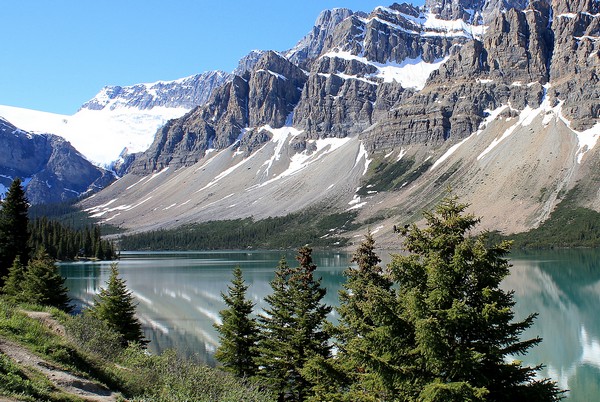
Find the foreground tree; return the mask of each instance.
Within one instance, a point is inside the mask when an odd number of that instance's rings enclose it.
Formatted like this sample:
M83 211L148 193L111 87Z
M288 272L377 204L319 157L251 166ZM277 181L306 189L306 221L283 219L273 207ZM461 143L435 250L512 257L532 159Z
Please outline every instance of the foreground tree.
M375 252L375 241L369 232L354 254L351 261L357 264L357 268L348 268L344 273L347 280L339 294L340 304L337 310L339 317L338 323L332 331L337 355L325 360L313 360L307 373L317 385L315 391L317 395L316 400L370 401L393 400L395 394L388 385L400 374L394 369L408 357L400 352L406 349L408 331L405 322L397 318L395 294L389 275L378 264L382 261Z
M267 386L279 395L280 400L303 401L313 392L311 390L316 384L310 382L302 373L305 366L311 359L318 357L322 359L328 358L330 354L329 335L325 329L326 317L332 309L321 302L327 291L321 287L320 280L313 277L317 267L312 261L312 248L303 247L298 250L297 258L299 266L291 269L284 259L281 260L271 285L274 292L265 299L269 307L259 319L261 326L261 339L259 343L259 357L257 361L261 369L258 374Z
M22 265L26 265L29 257L28 238L29 240L28 225L28 216L27 216L29 205L20 179L16 178L12 183L1 205L0 214L0 287L3 283L3 279L8 273L9 269L17 256Z
M2 293L10 300L14 302L20 302L25 301L23 295L23 285L25 273L25 268L17 256L14 261L12 266L9 268L8 275L4 279L4 285L2 288Z
M219 312L223 324L214 324L220 335L220 344L215 354L215 358L222 363L224 368L239 377L251 377L255 375L257 370L256 359L258 354L256 348L259 332L256 320L251 317L252 311L255 304L251 301L246 299L247 286L244 281L241 268L237 266L233 272L233 279L227 294L222 293L222 297L228 308Z
M135 316L136 306L133 296L126 286L125 280L119 277L118 267L115 263L111 265L111 272L105 288L101 288L100 292L95 299L94 304L89 310L90 314L98 319L105 321L112 329L121 334L123 346L133 343L139 343L143 345L147 343L143 334L141 324Z
M560 399L561 393L552 381L534 379L539 367L526 367L512 357L524 354L542 339L537 338L520 341L520 335L531 326L536 314L532 314L523 321L514 321L514 303L513 294L500 289L500 283L509 273L510 266L506 258L511 244L506 242L490 247L486 247L486 235L469 237L469 232L479 223L479 219L465 212L467 205L458 203L456 197L448 196L442 200L435 210L424 214L427 225L421 229L413 225L405 236L404 245L409 255L395 255L390 265L393 278L398 287L397 306L400 320L408 323L413 332L413 344L400 350L408 353L412 358L398 367L398 381L391 384L395 393L403 400L436 401L463 401L467 400L506 401L524 400L533 401L551 401Z
M71 312L70 300L68 296L68 290L65 284L65 279L59 274L58 269L53 260L48 254L44 248L40 248L29 262L24 272L20 273L18 264L14 264L7 284L10 284L17 280L22 275L23 281L21 287L21 297L15 296L22 301L47 306L53 306L67 312ZM9 293L18 292L18 286L9 289Z

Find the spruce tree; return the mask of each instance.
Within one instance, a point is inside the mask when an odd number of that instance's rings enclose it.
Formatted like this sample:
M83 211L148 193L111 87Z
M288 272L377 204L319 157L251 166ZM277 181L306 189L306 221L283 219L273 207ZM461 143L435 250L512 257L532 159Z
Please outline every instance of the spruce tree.
M507 242L487 247L485 234L474 237L469 236L470 231L479 223L479 219L465 212L467 205L458 203L456 197L446 196L433 212L425 212L426 225L423 229L413 225L405 236L404 245L408 255L395 255L389 267L398 288L397 307L400 319L408 323L414 334L413 345L409 348L400 348L400 353L407 350L411 357L397 367L398 379L393 385L399 399L426 401L458 401L468 400L507 401L523 400L534 401L551 401L560 399L561 393L552 381L534 379L539 367L525 367L512 356L523 355L542 339L519 340L522 333L531 326L536 315L532 314L522 321L514 321L514 301L512 293L500 289L500 283L509 273L510 264L506 258L511 244Z
M53 260L48 254L44 248L40 248L29 262L23 275L22 292L22 300L28 302L41 305L56 307L69 313L72 309L68 295L68 290L65 285L65 279L59 274L58 269ZM9 284L14 279L10 277ZM13 275L17 276L16 271Z
M135 316L136 306L131 292L127 289L125 280L120 278L117 263L111 264L111 272L105 288L102 288L94 301L94 305L89 309L89 313L98 319L105 321L112 329L121 334L123 347L135 342L145 345L147 342L144 338L141 324Z
M3 279L7 274L16 257L19 257L21 264L26 265L28 260L30 251L28 247L29 232L28 231L28 211L29 205L20 179L16 178L12 183L1 205L0 214L0 286L2 285Z
M299 266L291 269L283 258L280 262L271 285L274 293L265 298L270 307L265 309L265 314L259 318L262 330L259 345L260 356L257 360L260 367L259 375L272 390L279 395L280 400L302 401L311 395L314 384L301 373L308 362L317 357L325 359L330 356L329 334L325 329L326 317L332 309L321 302L327 291L321 287L320 280L313 277L317 267L312 261L312 249L304 246L298 250L297 258Z
M21 302L25 301L23 297L23 285L25 274L25 268L18 257L14 259L13 265L9 268L8 275L4 278L4 285L2 291L8 299L14 302Z
M392 379L399 375L392 368L405 358L400 352L407 344L405 323L395 319L395 295L390 278L378 264L382 261L375 252L375 241L369 232L354 254L351 261L357 264L356 268L349 268L344 272L347 280L339 294L340 304L337 310L340 319L332 332L337 354L326 360L314 360L307 373L318 386L314 389L318 400L372 401L393 399L394 392L390 392Z
M277 393L285 394L288 373L297 372L291 340L294 330L294 302L289 293L290 288L289 281L294 271L288 264L285 258L281 258L277 267L274 278L270 283L273 293L265 297L265 302L270 306L264 309L264 314L258 317L261 331L258 346L258 353L257 362L260 367L259 376L264 384L270 389Z
M247 286L244 281L241 268L237 266L233 272L233 279L227 294L221 293L222 297L228 308L219 312L223 324L214 324L220 335L220 344L215 354L215 358L222 363L224 368L239 377L251 377L255 375L257 370L256 360L257 354L256 345L259 333L256 319L251 317L252 311L255 304L251 301L246 299Z

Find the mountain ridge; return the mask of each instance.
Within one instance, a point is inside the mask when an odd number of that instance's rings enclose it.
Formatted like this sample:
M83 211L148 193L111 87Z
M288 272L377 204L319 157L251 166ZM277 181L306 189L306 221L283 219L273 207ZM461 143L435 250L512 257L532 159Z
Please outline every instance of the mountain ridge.
M126 167L128 174L80 205L94 216L131 232L170 228L199 221L287 215L310 207L332 212L355 211L362 231L371 224L376 234L417 219L449 186L486 220L482 229L498 229L509 234L530 229L544 221L568 191L578 184L583 189L579 204L600 211L597 140L600 135L600 96L598 82L600 32L599 1L536 0L532 1L428 0L423 8L402 4L379 7L368 13L340 9L321 13L313 29L288 51L254 51L242 60L231 79L211 91L210 99L159 129L151 146Z
M450 186L486 220L483 229L497 229L509 233L523 231L543 223L566 192L578 183L589 189L581 204L597 210L600 200L593 190L598 175L591 172L598 154L595 144L600 133L595 86L580 83L579 77L588 76L595 82L598 66L598 21L595 1L572 3L556 0L527 2L428 1L425 8L396 4L360 14L350 13L329 27L326 39L316 36L317 28L304 38L315 38L318 55L301 62L306 75L299 99L291 99L292 108L272 109L282 98L276 87L292 77L284 68L290 60L263 52L253 66L229 85L216 90L208 103L171 124L179 129L162 133L166 148L157 143L141 157L150 160L159 154L163 162L134 167L117 185L82 204L93 214L135 232L172 227L198 221L284 215L316 204L330 211L359 211L357 222L375 222L374 233L390 230L393 225L412 221ZM180 155L176 144L192 144L200 138L203 145ZM255 80L265 70L268 81ZM423 72L421 84L415 71ZM567 59L577 60L575 69Z

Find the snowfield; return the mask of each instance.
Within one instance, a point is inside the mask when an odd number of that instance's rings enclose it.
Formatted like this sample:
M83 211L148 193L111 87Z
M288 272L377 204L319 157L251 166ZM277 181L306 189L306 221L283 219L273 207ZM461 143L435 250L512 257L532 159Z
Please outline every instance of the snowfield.
M82 109L70 116L8 106L0 105L0 116L22 130L40 134L49 133L61 136L68 141L91 162L101 167L108 168L117 160L122 152L132 153L145 151L153 141L156 131L170 119L181 117L190 110L186 108L177 108L155 107L151 109L142 110L135 108L121 108L96 110Z

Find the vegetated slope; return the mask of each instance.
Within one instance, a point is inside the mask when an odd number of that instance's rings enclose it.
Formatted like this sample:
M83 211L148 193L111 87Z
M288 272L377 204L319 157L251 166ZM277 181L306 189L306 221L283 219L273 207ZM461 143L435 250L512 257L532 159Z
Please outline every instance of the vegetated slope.
M459 1L446 8L444 1L428 1L424 10L403 4L377 8L369 14L344 11L321 16L315 29L289 53L263 52L254 56L240 75L213 92L209 102L159 130L151 147L133 163L129 174L81 205L96 217L134 233L202 221L286 215L316 205L325 212L359 211L356 221L370 227L376 235L417 219L420 211L436 201L449 185L483 217L486 227L509 233L525 231L546 220L562 197L577 184L584 190L574 202L583 207L600 210L597 139L600 134L598 74L599 3L556 0L531 2L528 6L514 1L483 4ZM315 33L321 26L328 31L325 39ZM297 52L314 42L310 52Z

